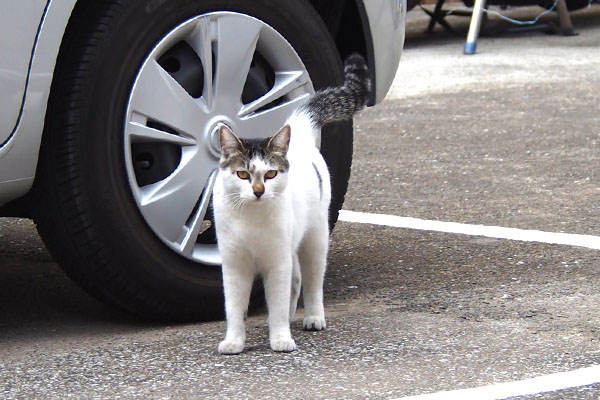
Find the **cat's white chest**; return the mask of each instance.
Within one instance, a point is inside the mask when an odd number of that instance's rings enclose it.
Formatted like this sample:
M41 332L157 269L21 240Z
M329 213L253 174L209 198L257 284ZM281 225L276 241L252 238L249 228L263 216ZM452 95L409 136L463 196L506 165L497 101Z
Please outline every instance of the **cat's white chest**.
M271 205L263 207L247 207L239 213L227 215L222 221L228 225L229 232L239 240L248 239L253 242L261 242L263 238L281 238L282 235L287 235L291 227L289 221L288 215L279 207L274 207Z

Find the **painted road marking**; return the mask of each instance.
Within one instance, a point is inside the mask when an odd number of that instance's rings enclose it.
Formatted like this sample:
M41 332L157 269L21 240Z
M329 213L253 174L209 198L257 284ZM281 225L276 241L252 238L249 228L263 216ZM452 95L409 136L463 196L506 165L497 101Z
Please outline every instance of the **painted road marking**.
M589 367L567 372L556 373L524 380L495 384L472 388L455 390L421 395L400 398L394 400L448 400L452 399L471 400L499 400L519 396L526 396L543 393L575 388L600 383L600 365L597 365Z
M440 232L512 240L574 246L600 250L600 236L548 232L542 231L459 223L419 219L415 218L341 210L339 216L340 221ZM395 400L448 400L452 399L471 400L499 400L517 396L524 396L574 388L600 383L600 365L597 365L572 371L552 374L524 380L488 385L480 387L447 391L400 398Z
M600 236L565 233L547 232L543 231L470 224L429 220L398 216L341 210L339 214L339 220L349 222L370 224L411 229L478 236L502 239L574 246L600 250Z

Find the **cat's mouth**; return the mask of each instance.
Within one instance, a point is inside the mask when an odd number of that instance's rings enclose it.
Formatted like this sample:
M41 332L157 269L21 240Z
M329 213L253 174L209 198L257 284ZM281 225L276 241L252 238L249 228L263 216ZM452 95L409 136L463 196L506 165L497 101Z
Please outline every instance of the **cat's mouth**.
M258 196L247 197L244 199L246 204L258 204L267 203L274 198L273 196L269 196L263 195L264 196L256 197Z
M265 193L259 196L252 193L240 193L238 200L240 204L247 205L255 205L266 204L271 202L278 197L275 193Z
M260 196L262 197L254 197L251 201L251 202L256 203L260 203L267 202L267 201L272 198L270 197Z

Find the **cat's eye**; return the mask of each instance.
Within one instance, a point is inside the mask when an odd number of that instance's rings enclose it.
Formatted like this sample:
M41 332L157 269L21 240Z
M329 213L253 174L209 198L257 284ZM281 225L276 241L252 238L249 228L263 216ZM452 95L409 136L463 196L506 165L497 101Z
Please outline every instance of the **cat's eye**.
M266 179L271 179L275 177L277 175L278 171L276 170L270 170L266 172L264 176L265 176Z
M250 174L246 171L237 171L237 176L241 179L242 179L246 180L250 178Z

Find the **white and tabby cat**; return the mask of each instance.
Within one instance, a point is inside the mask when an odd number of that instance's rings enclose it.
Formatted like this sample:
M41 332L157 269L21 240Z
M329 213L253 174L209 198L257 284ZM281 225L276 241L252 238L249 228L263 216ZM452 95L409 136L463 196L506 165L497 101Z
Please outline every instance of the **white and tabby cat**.
M240 139L226 125L220 128L221 155L220 168L213 194L214 213L219 250L222 256L227 326L226 338L217 346L221 354L236 354L243 351L246 337L244 321L254 278L258 274L262 275L269 315L268 321L271 347L274 351L289 352L297 349L290 331L290 322L294 316L301 286L303 290L304 308L304 329L321 330L326 327L323 302L323 285L328 247L328 210L331 197L330 176L325 162L316 144L321 126L327 122L350 118L366 104L370 90L367 66L362 56L355 54L345 59L345 85L319 91L294 113L283 127L269 139Z

